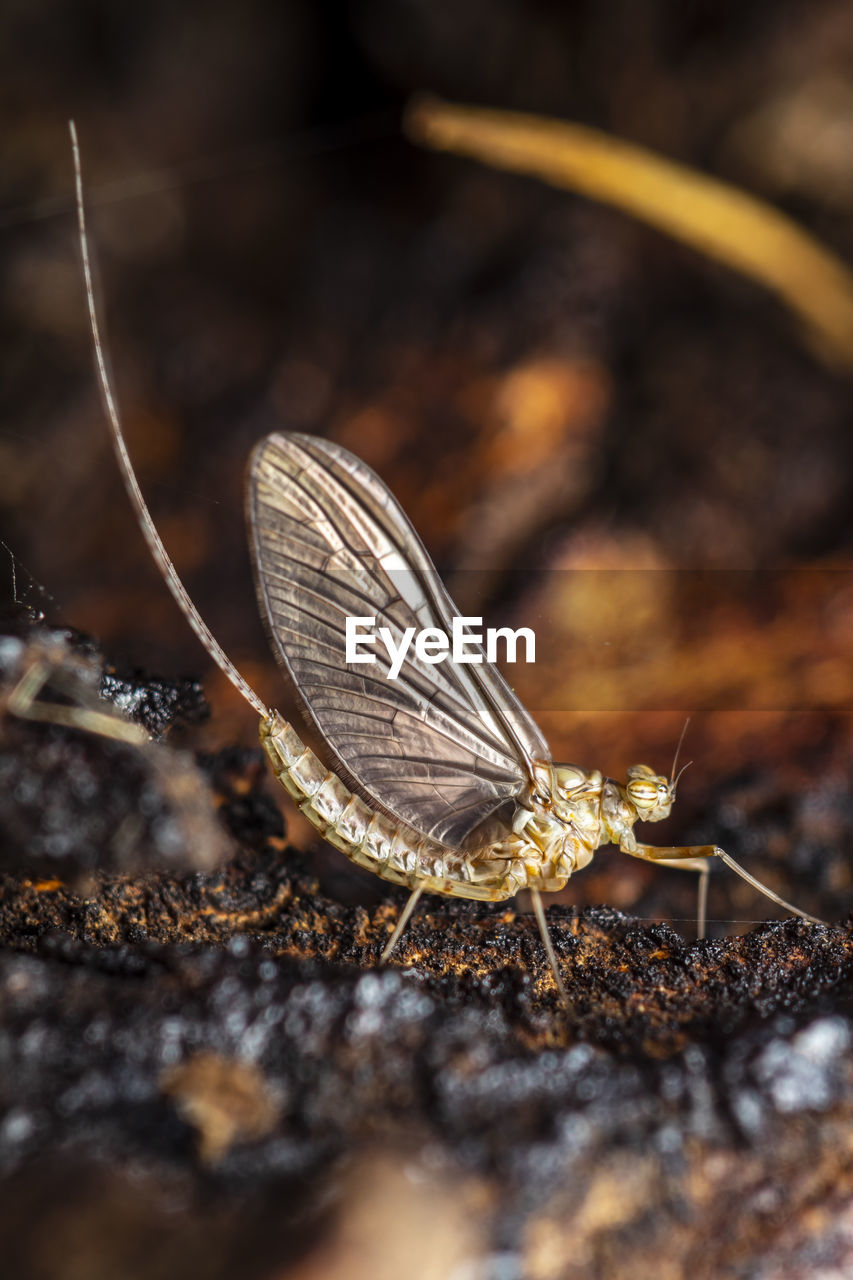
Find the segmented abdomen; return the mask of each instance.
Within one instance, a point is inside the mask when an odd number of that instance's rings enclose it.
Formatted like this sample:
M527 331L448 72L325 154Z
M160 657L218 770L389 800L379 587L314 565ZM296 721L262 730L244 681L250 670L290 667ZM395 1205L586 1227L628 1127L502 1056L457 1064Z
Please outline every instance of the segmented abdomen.
M287 721L277 713L260 723L260 739L276 775L307 818L330 844L342 851L352 861L388 881L442 894L482 900L501 900L512 896L528 884L529 875L524 860L500 852L500 846L487 848L472 855L452 852L373 809L322 763Z

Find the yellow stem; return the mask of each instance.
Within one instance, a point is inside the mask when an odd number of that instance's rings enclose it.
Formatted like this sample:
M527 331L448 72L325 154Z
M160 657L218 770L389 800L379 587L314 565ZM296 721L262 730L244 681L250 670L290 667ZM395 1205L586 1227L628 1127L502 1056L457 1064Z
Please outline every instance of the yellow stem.
M431 148L469 156L494 166L530 176L616 206L752 278L774 291L803 322L820 354L832 363L853 369L853 272L839 259L781 213L756 198L638 147L590 128L536 116L447 103L423 95L411 101L404 126L411 140Z

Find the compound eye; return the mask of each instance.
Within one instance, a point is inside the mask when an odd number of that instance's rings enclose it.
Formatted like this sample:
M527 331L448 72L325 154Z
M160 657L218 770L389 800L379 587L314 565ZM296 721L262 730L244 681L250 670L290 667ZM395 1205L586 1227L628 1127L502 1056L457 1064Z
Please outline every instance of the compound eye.
M629 798L638 809L653 809L658 803L660 798L658 788L655 782L640 778L633 778L628 783L626 789Z
M629 780L646 781L656 782L659 777L652 768L647 765L639 764L630 767L627 772L627 776Z

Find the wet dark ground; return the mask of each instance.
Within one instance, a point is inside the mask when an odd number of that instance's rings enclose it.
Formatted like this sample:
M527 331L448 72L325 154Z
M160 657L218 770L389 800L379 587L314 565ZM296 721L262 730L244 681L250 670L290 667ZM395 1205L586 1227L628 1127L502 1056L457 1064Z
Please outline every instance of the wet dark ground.
M41 1276L265 1276L374 1273L376 1249L394 1266L442 1276L464 1262L474 1275L800 1275L819 1267L848 1265L853 1107L853 928L820 899L830 924L815 927L794 919L760 925L744 935L691 943L667 924L648 924L607 907L551 907L549 919L571 1006L562 1008L531 917L516 902L493 907L431 899L419 910L388 969L377 963L404 897L382 889L359 906L359 877L347 884L344 861L305 856L288 846L260 752L240 748L202 759L188 810L161 786L159 813L182 823L187 870L114 875L118 826L80 832L87 880L74 891L62 882L82 875L71 850L48 879L42 858L31 870L23 847L8 861L0 898L1 1234L10 1274ZM44 784L75 829L80 750L109 781L110 803L139 808L139 777L161 744L134 745L5 715L0 768L25 759L35 776L47 754ZM198 797L212 788L228 854L217 870L191 870L206 837ZM137 678L138 703L162 719L164 700Z

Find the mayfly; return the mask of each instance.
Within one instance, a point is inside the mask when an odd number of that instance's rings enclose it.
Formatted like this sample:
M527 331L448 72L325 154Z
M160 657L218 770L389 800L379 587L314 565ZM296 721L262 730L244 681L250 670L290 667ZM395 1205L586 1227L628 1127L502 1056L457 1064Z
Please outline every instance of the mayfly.
M710 858L719 858L768 898L807 921L821 923L770 891L717 846L658 847L637 841L633 826L666 818L676 797L677 776L663 777L646 765L632 766L624 785L595 771L552 761L547 741L493 665L427 664L409 648L396 680L389 681L380 657L370 668L345 664L346 617L370 614L399 641L409 628L448 631L456 610L409 519L380 479L358 458L334 442L302 434L273 433L254 449L247 477L247 514L258 598L277 660L336 765L331 772L279 713L267 707L236 669L199 615L162 543L140 490L126 447L100 341L87 241L78 143L71 123L79 230L85 285L99 380L118 464L151 554L193 631L224 673L260 716L260 738L277 778L323 837L357 864L412 891L381 957L387 960L423 892L499 902L528 889L557 989L566 997L540 894L559 890L609 841L633 857L700 872L703 890ZM699 928L703 929L705 892L701 892Z

